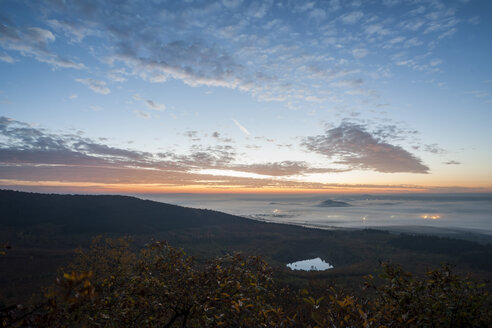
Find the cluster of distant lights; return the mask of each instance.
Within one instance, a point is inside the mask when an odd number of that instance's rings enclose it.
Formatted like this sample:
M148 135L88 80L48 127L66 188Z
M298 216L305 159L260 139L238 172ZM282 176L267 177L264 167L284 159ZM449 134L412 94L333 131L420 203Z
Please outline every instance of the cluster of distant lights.
M442 218L442 216L437 214L422 214L424 215L420 215L420 218L427 220L437 220ZM367 219L367 216L363 216L362 218L362 222L365 223ZM391 218L395 218L397 216L393 215L392 214Z
M441 216L436 214L431 215L429 214L426 214L419 216L423 219L433 220L437 220L441 218Z

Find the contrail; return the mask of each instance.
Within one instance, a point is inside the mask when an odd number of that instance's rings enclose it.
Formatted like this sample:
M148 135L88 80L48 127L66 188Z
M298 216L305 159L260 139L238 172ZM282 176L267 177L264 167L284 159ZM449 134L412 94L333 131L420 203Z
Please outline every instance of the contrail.
M250 134L250 132L243 126L237 121L234 119L232 119L232 120L239 129L244 133L249 136Z

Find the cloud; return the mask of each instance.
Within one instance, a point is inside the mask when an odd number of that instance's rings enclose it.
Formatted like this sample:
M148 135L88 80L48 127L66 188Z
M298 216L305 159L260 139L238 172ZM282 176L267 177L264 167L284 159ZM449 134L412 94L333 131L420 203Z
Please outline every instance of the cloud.
M92 105L91 104L90 109L94 111L99 111L103 110L103 107L101 106L96 105Z
M310 151L324 155L333 160L335 164L342 164L353 169L365 169L388 173L402 172L421 173L428 173L429 169L421 160L399 146L392 145L376 137L367 131L363 125L345 122L338 127L326 130L325 134L312 137L305 138L301 144Z
M471 94L478 98L485 98L490 96L490 93L485 91L479 90L474 90L466 93Z
M354 24L358 22L364 15L362 11L354 11L349 13L348 13L341 16L340 18L344 24Z
M394 6L399 4L403 1L401 0L383 0L383 4L387 6Z
M243 0L222 0L222 4L226 7L230 9L233 9L239 7L243 2Z
M198 135L198 131L190 130L192 131L187 131L183 132L183 135L190 139L191 141L196 142L200 141L201 139Z
M113 156L121 156L123 154L128 159L136 159L143 160L148 157L148 153L124 150L96 143L89 139L87 139L75 134L63 135L57 135L49 133L43 129L35 128L28 124L4 117L0 117L0 162L9 163L26 163L50 165L50 164L81 165L102 165L114 162Z
M151 100L145 100L146 105L151 109L160 111L164 111L166 108L167 107L163 104L160 104L155 102Z
M319 8L316 8L309 12L309 18L316 20L316 21L320 21L326 18L326 13L323 9Z
M340 1L341 0L330 0L328 3L328 5L330 9L330 11L335 11L340 9L341 8Z
M42 28L36 27L30 27L25 34L25 36L29 39L33 40L34 42L46 44L55 41L55 37L51 31Z
M0 61L8 63L14 63L15 61L16 60L12 58L12 57L5 53L1 54L0 55Z
M164 104L160 104L155 102L154 101L149 99L145 99L141 96L139 94L135 94L132 96L135 100L143 102L147 107L153 110L162 111L163 111L167 108L166 107Z
M439 59L433 59L432 61L431 59L430 66L437 66L442 64L443 62L443 60Z
M302 13L308 11L308 10L312 10L315 6L316 5L315 1L305 1L303 2L299 2L295 3L294 8L294 12L298 13Z
M378 23L374 24L372 24L367 26L365 32L370 35L373 35L386 36L391 34L391 31L383 26L382 24Z
M463 163L454 160L450 160L450 161L445 162L442 164L451 165L459 165Z
M123 69L114 69L110 71L107 75L108 79L114 82L125 82L129 79L126 78L126 76L130 75L126 70L122 68Z
M143 43L138 40L126 39L124 42L119 44L117 48L117 53L109 58L110 61L117 61L122 62L134 71L138 72L140 77L153 82L165 81L169 78L181 80L191 86L199 86L201 85L234 88L240 87L241 79L238 74L240 66L234 62L228 54L213 46L208 46L202 42L192 41L178 40L166 43ZM145 57L137 56L135 51L148 53L150 56ZM146 35L145 38L150 37Z
M141 110L134 110L135 114L140 117L144 119L149 119L151 117L149 113L146 112Z
M405 37L401 36L398 36L388 41L388 44L392 45L400 43L403 43L405 41Z
M473 17L468 19L467 22L471 24L476 25L480 24L480 18L479 16L475 16Z
M102 94L105 95L109 94L111 92L109 88L106 87L106 82L90 78L84 78L86 79L79 78L74 81L76 81L85 85L90 88L90 89L96 93Z
M91 34L95 34L94 30L87 27L87 21L86 25L78 24L72 21L64 21L53 19L47 21L47 24L52 28L63 33L70 38L72 42L76 42L78 43L82 41L86 37Z
M344 92L349 95L355 95L373 97L378 97L378 93L374 90L364 89L360 89L352 89Z
M303 175L311 173L337 173L349 171L346 169L324 168L316 168L309 166L306 162L298 161L283 161L281 162L274 162L257 164L241 165L231 165L227 167L230 170L252 173L263 175L274 176L282 176Z
M367 49L363 48L352 49L352 54L356 59L360 59L363 58L369 54L369 51Z
M250 132L243 126L237 121L234 119L232 119L232 120L237 127L245 134L249 136L250 134Z
M249 8L246 12L247 15L251 17L256 19L260 19L264 17L267 13L271 6L273 1L268 0L264 0L262 1L251 1Z
M427 144L429 145L424 145L423 148L424 151L434 154L442 154L446 153L446 150L440 147L439 145L435 144Z
M86 67L84 65L62 57L49 49L49 44L54 42L57 39L51 31L38 27L19 28L11 24L4 23L0 23L0 46L7 50L16 51L22 56L30 56L41 62L46 63L58 68L65 68L82 69Z
M221 134L219 132L215 131L216 132L213 132L211 136L218 141L222 142L223 143L233 143L234 141L230 138L221 137Z
M361 86L364 82L362 79L353 79L349 80L342 80L335 82L334 81L331 85L333 86L340 87L347 87L356 88Z

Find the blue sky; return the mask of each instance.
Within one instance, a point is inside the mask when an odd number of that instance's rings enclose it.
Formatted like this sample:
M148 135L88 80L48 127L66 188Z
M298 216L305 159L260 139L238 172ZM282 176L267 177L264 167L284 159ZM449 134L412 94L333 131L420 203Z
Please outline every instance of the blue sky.
M492 3L488 1L391 0L371 1L110 1L0 1L0 185L10 188L64 191L220 192L343 191L492 191L492 153L490 149L492 113Z

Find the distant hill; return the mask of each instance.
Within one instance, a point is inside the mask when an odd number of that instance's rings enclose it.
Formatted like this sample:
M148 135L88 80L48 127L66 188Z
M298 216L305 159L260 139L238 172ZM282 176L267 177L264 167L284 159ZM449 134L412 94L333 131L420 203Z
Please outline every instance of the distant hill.
M342 201L340 201L328 200L330 199L323 201L319 204L316 206L323 207L348 207L352 206L352 205Z
M157 232L180 229L198 228L204 226L240 224L263 224L248 219L210 210L194 209L126 196L100 195L68 195L29 193L5 190L0 190L0 225L8 227L20 227L24 228L35 225L48 224L59 226L63 231L73 233L138 233Z

